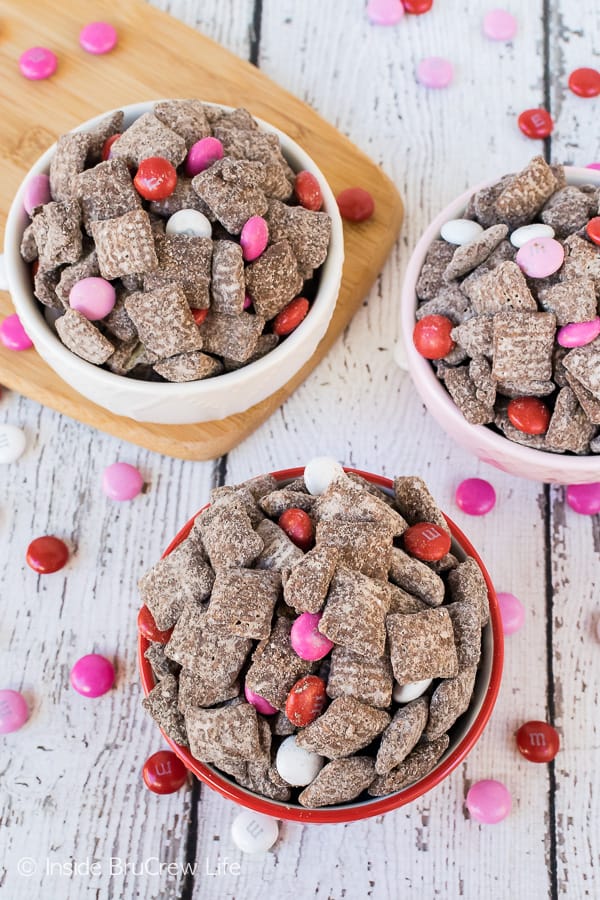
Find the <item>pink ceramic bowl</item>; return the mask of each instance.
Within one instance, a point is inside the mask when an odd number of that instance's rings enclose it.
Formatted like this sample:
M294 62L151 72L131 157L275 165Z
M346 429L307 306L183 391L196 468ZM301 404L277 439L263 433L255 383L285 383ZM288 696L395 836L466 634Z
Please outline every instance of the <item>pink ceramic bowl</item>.
M462 216L469 200L473 193L497 181L493 179L468 190L453 201L430 223L417 244L409 262L404 281L401 302L401 332L409 369L417 390L428 410L445 431L459 444L482 460L505 472L538 481L559 484L571 484L600 482L600 455L571 456L532 449L513 442L486 426L474 425L467 422L438 378L431 364L416 351L412 341L416 308L418 303L415 288L428 249L433 240L439 238L441 226L447 221ZM585 168L565 167L567 182L574 185L593 184L600 186L600 171Z

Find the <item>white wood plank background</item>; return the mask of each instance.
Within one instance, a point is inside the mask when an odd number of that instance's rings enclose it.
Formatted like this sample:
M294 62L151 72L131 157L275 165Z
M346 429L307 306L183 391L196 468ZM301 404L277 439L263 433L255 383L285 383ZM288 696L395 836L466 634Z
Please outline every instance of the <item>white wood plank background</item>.
M450 442L416 400L409 378L392 364L400 283L410 250L429 218L467 185L522 166L538 147L521 136L514 121L520 110L548 101L558 125L547 149L553 160L584 164L600 158L599 101L577 99L564 87L572 67L599 64L600 40L596 0L506 3L519 18L519 34L512 45L487 43L479 32L487 0L436 0L431 14L407 18L392 30L368 25L362 0L155 0L157 5L258 64L269 75L314 106L384 167L404 196L407 214L403 233L375 288L334 350L279 412L223 461L203 464L169 460L92 431L14 395L2 396L0 419L26 428L29 451L0 481L0 685L24 691L32 707L30 724L0 741L0 889L7 900L105 898L336 898L559 898L599 897L600 799L596 621L600 612L600 523L577 515L564 504L563 491L517 480L478 463ZM507 640L504 684L491 724L466 763L425 799L379 819L343 826L283 825L275 850L255 860L235 851L228 832L237 808L198 784L166 798L146 792L138 775L145 758L161 746L160 737L141 709L135 658L136 580L226 472L227 481L306 461L317 449L349 464L389 475L414 472L425 477L446 509L480 549L498 589L516 592L528 608L525 629ZM503 779L513 793L513 814L497 827L481 827L464 816L463 799L470 783L485 776ZM96 649L117 663L118 688L100 701L86 701L68 688L68 672L75 658ZM553 766L531 766L517 754L512 733L525 719L551 717L561 732L564 747ZM62 535L75 551L67 569L49 578L37 578L23 563L28 540L49 531ZM102 467L118 458L139 465L148 481L146 493L127 506L109 503L99 490ZM487 519L469 519L454 507L453 490L462 477L489 477L499 494L497 508ZM414 67L425 55L444 55L456 64L456 81L447 91L429 92L415 84ZM99 875L69 875L64 869L69 861L100 861ZM176 865L177 875L136 874L151 858ZM29 879L18 874L18 860L30 856L38 870ZM128 865L127 873L110 875L111 856ZM185 860L197 863L196 877L184 875ZM235 861L240 874L216 874Z

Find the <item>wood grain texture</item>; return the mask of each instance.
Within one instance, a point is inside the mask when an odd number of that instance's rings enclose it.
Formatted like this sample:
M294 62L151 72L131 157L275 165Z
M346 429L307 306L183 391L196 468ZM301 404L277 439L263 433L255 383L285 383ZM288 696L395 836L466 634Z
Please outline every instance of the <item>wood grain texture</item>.
M598 157L597 101L581 101L558 89L571 66L598 64L593 0L583 0L575 13L570 2L518 4L519 34L513 45L489 44L480 37L480 19L490 5L482 0L450 0L391 29L369 27L362 3L263 0L259 42L253 41L254 3L174 0L163 7L245 57L254 47L262 70L325 116L382 166L406 200L407 216L401 238L364 305L323 362L278 412L219 464L181 462L145 452L8 393L0 403L0 420L23 425L30 441L27 454L0 483L0 684L23 689L35 708L28 727L0 743L0 889L11 900L105 898L198 898L216 900L335 898L524 898L528 900L598 898L597 645L593 630L600 612L598 520L577 515L565 506L563 492L515 479L476 462L448 439L420 406L409 379L392 364L400 283L411 247L432 215L469 184L521 166L540 148L520 135L514 120L520 110L543 103L549 71L557 125L551 148L553 159L584 163ZM528 613L524 630L507 639L504 684L489 727L463 766L426 798L379 819L343 826L284 825L274 851L255 859L236 852L228 832L237 808L205 788L158 799L142 789L138 774L145 757L160 746L160 737L140 711L134 646L137 577L206 498L210 484L303 462L317 453L330 453L346 463L389 475L414 472L426 477L441 504L478 547L498 589L519 595ZM59 877L28 879L17 876L16 863L23 855L45 860L126 858L137 865L152 856L182 865L189 858L199 867L196 876ZM119 688L92 705L68 689L68 668L78 656L95 648L118 660ZM514 795L511 817L496 827L479 826L464 816L463 799L470 782L489 776L503 780ZM554 767L529 765L515 751L513 732L524 720L554 717L564 745ZM37 579L25 567L22 555L31 537L54 530L79 547L66 573ZM151 487L132 504L110 505L99 492L101 467L119 458L140 465ZM494 512L480 520L459 513L452 499L457 482L475 474L493 481L499 499ZM412 77L419 59L437 52L456 63L456 83L446 92L425 92ZM222 873L227 863L239 863L240 874ZM543 22L544 6L552 8L551 21Z

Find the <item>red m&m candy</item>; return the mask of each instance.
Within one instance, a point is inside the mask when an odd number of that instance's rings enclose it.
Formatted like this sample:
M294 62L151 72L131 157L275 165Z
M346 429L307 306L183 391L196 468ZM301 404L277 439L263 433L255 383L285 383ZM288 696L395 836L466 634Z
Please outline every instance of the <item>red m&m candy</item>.
M137 619L137 625L139 633L145 637L148 641L166 644L169 640L172 633L172 629L161 631L157 628L155 621L148 607L144 605L140 608Z
M593 243L600 246L600 216L598 216L589 220L589 221L586 227L586 231L588 236Z
M286 700L285 713L291 723L299 727L303 727L309 724L321 715L326 702L326 689L324 680L312 674L299 680L291 689Z
M310 304L306 298L298 297L289 302L277 315L273 321L272 332L281 337L288 335L301 323L308 313Z
M199 326L203 323L206 318L208 314L208 309L191 309L192 315L197 326Z
M278 520L278 524L294 544L304 551L310 550L314 543L314 527L313 522L309 515L303 510L296 508L291 508L283 512Z
M186 781L188 772L184 764L174 752L163 750L155 753L145 761L142 771L142 777L148 789L155 793L162 795L172 793L180 789Z
M40 574L48 574L56 572L65 566L69 557L69 550L65 543L59 538L52 536L43 536L33 540L29 545L26 554L26 562L33 570Z
M101 155L102 161L107 161L110 157L110 152L113 145L118 139L121 135L120 133L116 133L107 138L103 145Z
M427 315L416 323L413 333L413 343L420 355L428 359L440 359L447 355L454 348L455 344L450 334L454 326L451 320L444 316L438 315Z
M343 190L336 198L341 216L348 221L361 222L368 219L373 215L375 206L373 198L369 192L359 187L354 187Z
M429 561L437 561L441 559L449 552L451 545L450 535L440 526L434 523L426 522L419 522L407 529L403 535L404 546L408 553L420 560Z
M575 70L569 75L568 84L570 90L578 96L584 98L591 98L600 95L600 72L594 68L583 67Z
M163 200L170 196L175 189L177 181L177 174L175 168L167 159L160 157L150 157L141 161L133 181L135 188L143 198L150 201Z
M549 113L544 108L538 108L534 109L529 109L521 113L518 118L518 126L524 135L532 139L541 139L549 136L552 132L554 127L554 123Z
M433 0L402 0L402 4L406 13L414 15L420 15L430 11L433 5Z
M547 763L554 759L560 749L560 741L558 733L555 728L545 722L533 720L522 725L516 733L516 740L519 751L528 761L539 763Z
M314 211L318 211L322 208L323 200L320 186L316 177L309 171L303 170L297 174L295 178L294 189L295 194L300 204L305 208Z
M521 397L512 399L509 403L507 409L507 415L513 426L523 433L533 435L543 434L547 431L551 416L550 411L544 402L536 397Z

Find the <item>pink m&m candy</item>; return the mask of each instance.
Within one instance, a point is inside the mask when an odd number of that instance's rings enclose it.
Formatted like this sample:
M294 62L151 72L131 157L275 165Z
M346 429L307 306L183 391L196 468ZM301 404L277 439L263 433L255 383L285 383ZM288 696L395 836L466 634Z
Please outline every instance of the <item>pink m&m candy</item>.
M431 88L438 89L447 87L452 81L454 72L453 67L451 62L441 57L430 57L422 60L417 67L417 80L426 87Z
M254 692L246 685L244 687L244 694L247 701L256 708L258 712L264 715L274 715L278 710L270 704L265 698Z
M19 730L25 723L29 717L29 713L27 705L23 695L16 691L8 689L0 690L0 734L7 734Z
M586 168L588 168L596 170L600 170L600 162L594 162L586 165Z
M31 177L28 181L25 187L23 197L23 207L29 216L35 207L48 203L51 199L49 175L41 173Z
M405 11L401 0L369 0L367 7L367 15L371 24L387 26L397 24L404 15Z
M486 14L483 20L483 32L485 36L494 41L510 41L515 36L517 29L517 22L514 16L504 9L493 9Z
M111 24L104 22L91 22L82 28L79 35L79 42L82 48L90 54L101 55L109 52L116 46L118 38L116 30Z
M33 47L25 51L19 58L19 68L24 77L30 80L40 80L48 78L55 72L57 65L57 57L51 50L41 47Z
M253 302L251 297L249 294L245 294L244 302L243 307L244 310L249 309L252 305Z
M240 244L242 248L244 261L252 261L258 258L263 253L267 246L269 238L269 230L267 222L263 217L257 215L251 217L245 222L240 235Z
M193 144L189 151L185 161L185 170L187 175L192 177L206 169L217 161L223 158L224 152L222 143L217 139L213 137L205 137Z
M455 497L457 505L467 514L477 516L484 515L491 511L496 502L496 494L494 488L488 481L478 478L471 478L463 481L457 486Z
M116 290L110 282L100 277L87 277L75 283L69 293L69 303L72 309L76 310L89 320L94 321L102 319L112 311L116 301Z
M99 654L88 654L77 661L71 671L70 678L72 686L77 692L86 697L94 698L103 695L113 687L115 678L114 667L108 659Z
M568 485L566 493L566 499L569 506L577 513L584 515L595 515L600 513L600 482L576 485Z
M128 463L118 462L108 466L104 469L102 481L102 488L105 495L114 500L121 501L131 500L139 494L143 487L144 483L142 475L138 469Z
M562 266L564 259L564 249L561 243L553 238L545 237L529 240L517 251L516 262L526 275L533 278L545 278L556 272Z
M498 781L489 779L479 781L472 785L467 794L466 805L471 817L482 824L495 824L503 820L510 813L512 804L511 796L505 785Z
M557 333L557 341L561 346L570 348L583 346L592 342L600 333L600 316L594 319L586 322L571 323L560 328Z
M525 619L525 611L523 605L516 596L510 593L502 592L497 594L497 598L500 610L504 635L510 635L517 632L523 626Z
M322 617L321 613L303 613L295 620L290 633L290 641L293 649L301 659L314 661L321 659L328 654L334 645L327 637L318 631L318 625Z
M20 320L17 314L11 314L3 320L0 326L0 342L8 349L15 351L22 351L30 348L34 345L26 333Z

